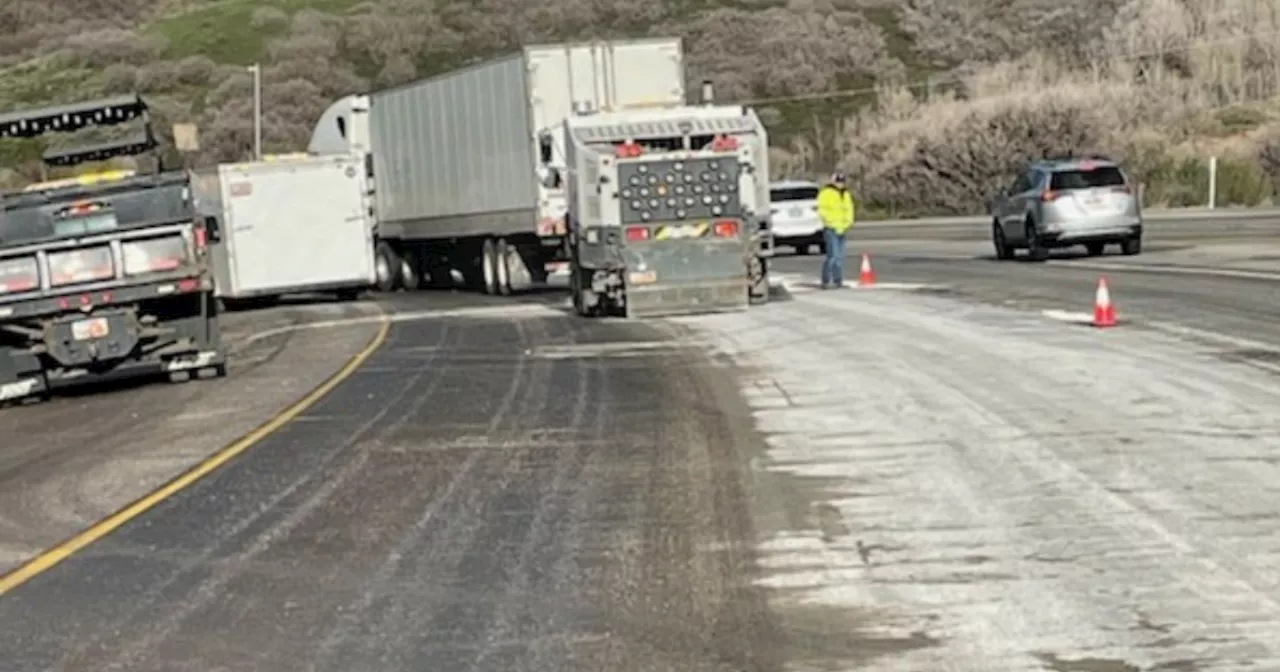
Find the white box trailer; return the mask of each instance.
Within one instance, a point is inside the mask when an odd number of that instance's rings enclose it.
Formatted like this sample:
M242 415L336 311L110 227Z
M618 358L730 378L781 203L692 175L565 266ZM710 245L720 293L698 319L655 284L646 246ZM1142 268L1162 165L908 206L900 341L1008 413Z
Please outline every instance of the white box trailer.
M544 281L548 272L566 261L564 218L566 214L564 119L571 115L649 107L668 108L686 104L684 59L679 37L528 46L514 54L369 95L350 96L333 104L317 122L308 150L316 154L353 152L366 157L376 215L380 289L414 288L427 277L440 284L451 284L456 276L491 293L504 293Z
M216 218L217 228L210 234L217 296L228 303L246 299L267 300L290 294L332 292L343 298L354 298L375 281L372 224L367 203L362 161L358 156L340 155L220 165L196 172L193 189L198 211Z

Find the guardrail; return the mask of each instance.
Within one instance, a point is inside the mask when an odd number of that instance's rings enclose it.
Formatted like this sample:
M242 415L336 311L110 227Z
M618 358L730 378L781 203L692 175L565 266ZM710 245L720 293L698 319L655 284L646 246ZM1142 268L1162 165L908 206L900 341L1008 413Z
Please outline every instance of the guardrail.
M1148 222L1164 222L1222 220L1234 221L1275 219L1278 228L1280 228L1280 208L1198 208L1154 209L1144 210L1144 219ZM872 228L927 227L940 228L981 225L991 222L991 215L974 216L937 217L910 219L882 220L858 220L855 227L863 229Z

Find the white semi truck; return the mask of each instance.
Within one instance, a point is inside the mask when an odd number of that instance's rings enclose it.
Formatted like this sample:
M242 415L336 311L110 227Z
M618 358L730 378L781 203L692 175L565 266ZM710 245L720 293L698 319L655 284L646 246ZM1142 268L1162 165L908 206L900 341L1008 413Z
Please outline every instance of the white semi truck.
M518 53L376 93L348 96L330 105L316 125L307 151L313 154L355 154L364 158L375 252L376 287L381 291L412 290L422 285L451 286L457 280L492 294L508 294L544 283L550 273L568 268L565 119L574 115L644 108L671 108L685 105L685 70L679 38L527 46Z

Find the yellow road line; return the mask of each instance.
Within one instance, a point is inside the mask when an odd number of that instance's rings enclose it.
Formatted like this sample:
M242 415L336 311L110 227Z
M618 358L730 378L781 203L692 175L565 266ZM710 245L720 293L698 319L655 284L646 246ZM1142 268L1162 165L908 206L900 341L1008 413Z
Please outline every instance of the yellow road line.
M252 431L162 486L0 577L0 597L53 567L174 495L192 485L257 444L307 410L354 373L387 339L391 324L387 316L383 315L377 332L368 344L339 370L311 392Z

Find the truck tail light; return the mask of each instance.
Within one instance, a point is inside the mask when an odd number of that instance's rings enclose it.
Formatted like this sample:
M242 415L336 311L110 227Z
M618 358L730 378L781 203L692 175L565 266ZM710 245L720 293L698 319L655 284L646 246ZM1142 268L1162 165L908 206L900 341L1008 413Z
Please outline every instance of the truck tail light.
M714 232L715 236L723 238L730 238L737 237L739 232L739 223L733 220L719 220L714 223Z
M1043 202L1051 202L1057 200L1061 194L1055 191L1046 191L1041 194L1040 200Z
M202 251L206 248L207 242L207 233L203 226L196 226L194 229L194 240L197 251Z
M634 142L628 141L617 146L615 150L615 155L619 158L633 158L640 157L643 153L643 148Z
M625 235L627 242L640 242L648 240L650 236L650 232L647 227L639 226L635 226L626 228Z
M735 137L720 135L714 138L711 145L712 150L717 152L736 151L739 145L738 141Z

